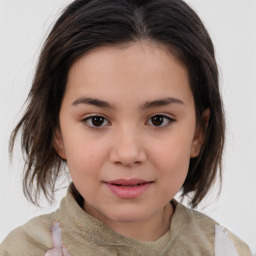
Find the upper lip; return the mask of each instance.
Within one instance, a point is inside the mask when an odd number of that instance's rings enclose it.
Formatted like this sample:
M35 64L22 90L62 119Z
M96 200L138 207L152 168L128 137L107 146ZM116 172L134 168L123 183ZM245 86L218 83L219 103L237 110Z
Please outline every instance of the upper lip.
M149 181L141 179L134 178L132 179L122 179L112 180L105 183L116 185L131 186L141 184L150 183L153 181Z

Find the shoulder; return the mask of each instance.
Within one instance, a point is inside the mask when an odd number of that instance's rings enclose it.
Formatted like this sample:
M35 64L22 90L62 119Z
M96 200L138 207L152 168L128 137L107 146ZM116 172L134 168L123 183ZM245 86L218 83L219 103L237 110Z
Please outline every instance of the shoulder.
M214 236L215 230L214 230L216 222L207 216L195 210L190 209L186 207L182 204L174 200L171 200L175 210L171 222L171 231L177 239L176 238L175 244L178 249L178 255L214 255Z
M216 256L221 255L230 256L228 255L237 256L248 256L252 255L249 248L247 244L227 229L222 226L217 222L208 216L198 211L186 207L180 203L174 202L177 212L181 216L183 217L183 222L187 224L183 226L183 233L188 236L190 240L193 239L199 244L205 245L208 244L211 252L212 250ZM224 250L226 252L223 254Z
M36 217L32 219L22 226L19 227L10 232L6 238L3 241L0 246L0 256L13 256L20 255L33 256L38 255L36 256L44 255L46 251L50 248L52 248L53 244L51 234L51 227L54 221L55 213L50 213L52 214L47 214Z

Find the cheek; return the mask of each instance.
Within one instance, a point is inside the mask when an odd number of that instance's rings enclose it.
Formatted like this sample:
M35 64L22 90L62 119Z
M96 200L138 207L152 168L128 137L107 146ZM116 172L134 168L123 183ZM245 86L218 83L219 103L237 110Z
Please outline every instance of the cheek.
M71 139L69 145L67 141L66 147L67 163L72 178L76 176L87 178L98 175L100 169L106 157L106 150L103 143L98 143L94 141L91 141L87 139L83 140L80 137L80 140L73 140Z
M160 165L164 167L160 169L164 169L169 168L176 170L180 170L187 169L190 159L190 151L192 140L190 137L182 136L176 136L174 135L165 140L164 140L156 146L152 147L153 149L154 147L154 152L152 152L152 155L154 155L155 163L158 165Z
M161 179L163 190L164 188L163 194L169 195L172 198L180 189L184 182L187 175L189 166L190 158L190 151L191 141L190 137L182 136L174 136L161 142L161 146L155 147L155 151L151 153L154 155L154 165L157 170L157 174L160 181Z
M162 152L158 167L158 171L159 185L161 182L161 198L165 198L169 201L179 192L186 178L188 173L189 163L190 159L188 153L186 157L184 153L180 148L175 148L171 147L166 149L166 151Z
M166 182L170 184L174 187L178 186L178 190L179 190L183 183L186 177L188 172L189 164L190 159L188 154L184 155L184 151L180 151L176 147L176 151L168 151L162 152L161 161L161 163L159 160L159 167L158 169L159 175L163 175L166 179L164 179L164 182Z

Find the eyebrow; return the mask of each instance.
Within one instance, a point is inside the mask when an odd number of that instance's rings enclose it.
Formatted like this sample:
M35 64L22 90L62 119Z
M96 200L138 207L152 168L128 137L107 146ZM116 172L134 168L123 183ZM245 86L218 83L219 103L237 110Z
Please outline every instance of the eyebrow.
M143 104L140 108L142 110L144 110L150 108L165 106L168 106L172 104L185 104L182 101L176 98L171 97L167 97L169 98L157 99L152 101L148 101Z
M168 106L174 104L183 104L185 103L176 98L170 97L166 97L168 98L157 99L152 101L148 101L139 107L140 110L145 110L151 108L164 106ZM77 99L71 104L74 106L76 106L82 104L91 105L103 108L106 108L114 110L116 109L116 107L105 101L99 99L93 98L82 97Z

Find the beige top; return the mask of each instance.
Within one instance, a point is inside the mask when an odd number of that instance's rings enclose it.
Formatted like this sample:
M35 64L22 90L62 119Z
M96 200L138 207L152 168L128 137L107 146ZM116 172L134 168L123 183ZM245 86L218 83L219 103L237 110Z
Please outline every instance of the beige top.
M232 255L247 256L251 255L250 251L247 245L234 235L221 227L213 220L205 215L194 210L187 208L183 205L174 201L175 211L172 218L169 231L163 236L155 242L143 242L120 235L84 211L79 205L73 196L69 187L66 197L62 199L59 209L55 212L37 217L32 219L24 225L13 230L5 239L2 243L0 249L0 256L71 256L76 256L80 255L95 256L101 255L108 256L112 255L131 256L151 256L162 255L183 256L187 255L194 256L223 255L227 256Z

